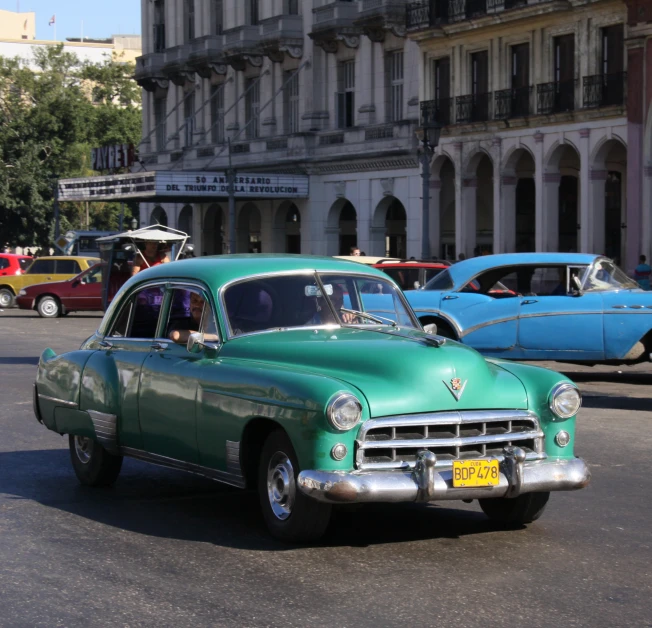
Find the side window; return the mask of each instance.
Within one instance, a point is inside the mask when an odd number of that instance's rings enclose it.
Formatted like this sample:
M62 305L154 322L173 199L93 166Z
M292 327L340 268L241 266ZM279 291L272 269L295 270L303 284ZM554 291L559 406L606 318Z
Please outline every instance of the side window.
M133 300L131 300L124 305L113 327L108 336L121 338L127 336L130 317L133 305Z
M0 270L3 270L9 268L10 264L8 259L6 258L0 258Z
M35 261L31 266L29 270L28 274L54 274L55 266L55 260L41 259Z
M58 274L78 274L80 271L81 273L78 262L74 260L56 260L56 268L55 272Z
M567 283L567 266L559 266L557 267L542 267L534 269L530 285L531 293L540 296L565 296L569 294L569 289Z
M160 286L154 286L143 289L135 295L131 328L129 337L136 338L143 338L147 339L156 337L159 316L163 300L164 292L164 288Z
M451 290L454 286L449 270L445 270L440 272L431 280L427 284L424 288L424 290L442 291Z
M21 258L19 261L20 267L23 271L24 272L26 271L30 264L32 260L29 258Z
M206 295L202 292L194 288L176 288L172 290L168 319L163 335L175 342L185 344L191 332L204 332L206 340L217 340L217 332L214 314Z

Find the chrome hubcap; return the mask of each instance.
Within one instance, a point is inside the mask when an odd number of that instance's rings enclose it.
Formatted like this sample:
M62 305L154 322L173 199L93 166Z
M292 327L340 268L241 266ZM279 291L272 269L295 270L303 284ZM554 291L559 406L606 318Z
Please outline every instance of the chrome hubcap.
M294 472L292 465L288 457L282 452L276 452L271 459L268 468L267 479L268 497L272 510L277 518L281 520L287 519L291 514L296 494L296 490Z
M75 436L74 440L75 446L75 451L78 458L83 464L88 464L91 459L93 443L91 439L86 437Z
M4 308L9 307L9 306L11 302L11 297L9 293L5 291L1 292L0 293L0 307Z
M41 309L43 313L49 316L55 314L57 310L57 306L55 302L51 299L47 299L41 303Z

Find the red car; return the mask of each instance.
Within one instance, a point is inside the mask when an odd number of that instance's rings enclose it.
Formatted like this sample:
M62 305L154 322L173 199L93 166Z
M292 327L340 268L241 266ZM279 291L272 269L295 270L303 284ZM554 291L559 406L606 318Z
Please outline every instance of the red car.
M15 275L22 275L34 259L30 256L5 253L0 253L0 276Z
M102 311L102 275L106 264L97 264L72 278L64 281L37 284L31 285L21 290L16 299L16 303L20 309L31 310L35 309L41 317L53 318L67 314L72 311Z
M442 260L424 262L417 260L403 260L388 259L384 260L380 260L372 266L381 270L387 274L398 283L402 290L412 290L421 288L430 280L437 275L444 269L450 266L450 262Z

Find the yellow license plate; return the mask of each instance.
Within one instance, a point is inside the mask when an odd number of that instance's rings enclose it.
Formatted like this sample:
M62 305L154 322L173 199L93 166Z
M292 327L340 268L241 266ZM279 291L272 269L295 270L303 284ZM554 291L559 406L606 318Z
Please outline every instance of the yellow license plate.
M465 460L453 461L453 488L498 486L500 477L499 472L499 460Z

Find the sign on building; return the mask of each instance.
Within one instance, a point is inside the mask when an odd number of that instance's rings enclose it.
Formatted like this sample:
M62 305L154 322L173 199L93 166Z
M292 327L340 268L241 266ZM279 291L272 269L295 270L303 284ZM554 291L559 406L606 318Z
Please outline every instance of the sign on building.
M108 170L114 170L131 167L135 162L135 151L133 145L129 144L121 144L94 148L91 152L91 165L92 169L97 171Z

